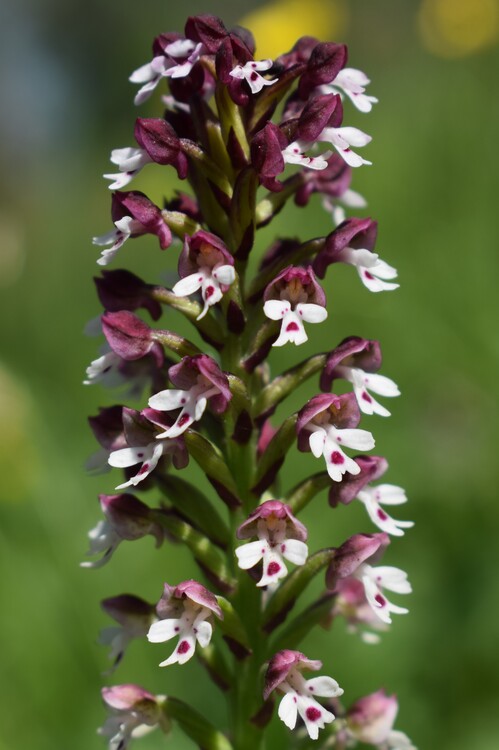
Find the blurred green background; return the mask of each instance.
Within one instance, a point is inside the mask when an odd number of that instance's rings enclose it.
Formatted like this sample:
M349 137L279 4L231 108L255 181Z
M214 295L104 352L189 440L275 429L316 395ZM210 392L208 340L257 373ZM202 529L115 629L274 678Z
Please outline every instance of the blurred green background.
M406 486L411 503L398 514L416 521L416 528L392 544L385 560L408 570L414 587L408 617L398 617L378 647L364 645L339 623L331 632L316 633L302 648L313 658L321 658L352 700L381 686L398 694L402 706L397 724L421 750L495 750L499 745L497 661L499 607L497 577L497 363L497 199L499 99L497 95L499 3L495 0L306 0L271 3L213 0L180 4L157 0L72 0L3 0L0 8L3 38L0 46L1 116L0 300L2 327L0 374L1 579L0 750L105 747L94 731L105 718L98 691L103 683L131 681L190 700L202 711L224 721L215 693L194 660L183 668L157 669L165 648L135 642L113 678L100 675L107 665L105 651L95 643L98 629L110 623L98 607L99 599L127 591L155 602L165 579L172 583L191 575L187 554L179 548L154 551L151 539L121 546L111 564L98 572L77 567L86 550L86 534L99 518L96 496L113 488L116 476L87 477L82 465L95 447L85 417L120 397L80 383L89 360L96 358L100 341L83 336L85 323L100 313L92 282L97 254L89 239L110 229L109 195L100 173L109 171L109 149L132 144L135 88L126 81L130 72L150 58L150 42L158 32L181 28L187 15L205 11L221 15L228 26L250 16L260 58L286 50L298 35L311 34L349 43L351 65L367 71L380 102L368 117L347 108L346 121L374 135L365 155L375 163L356 172L353 186L368 198L369 214L380 220L379 252L399 270L401 287L397 292L371 296L350 267L335 268L328 276L329 328L313 331L305 352L332 347L348 333L381 339L385 373L398 382L404 395L394 403L392 419L366 418L377 439L377 450L391 461L388 481ZM306 511L311 547L341 543L351 532L373 531L360 506L330 510L322 495ZM155 238L129 243L112 267L127 266L152 282L175 269L176 252L158 253ZM298 234L304 239L331 231L328 217L316 202L307 212L291 208L262 233L262 246L276 234ZM149 169L133 184L158 202L174 188L168 170ZM293 457L284 467L285 487L316 466L310 456ZM298 353L287 350L272 357L275 369L297 361ZM286 729L275 725L272 747L286 748ZM157 94L139 113L153 116L160 112ZM164 739L154 734L136 747L161 747ZM191 744L174 734L169 746L182 750ZM289 405L298 406L312 393L310 384Z

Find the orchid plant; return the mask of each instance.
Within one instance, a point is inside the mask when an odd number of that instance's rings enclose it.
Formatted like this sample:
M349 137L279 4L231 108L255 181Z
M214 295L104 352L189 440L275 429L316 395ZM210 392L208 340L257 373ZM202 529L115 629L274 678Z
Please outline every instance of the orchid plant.
M255 42L247 29L227 30L220 19L206 14L188 18L184 33L161 33L153 42L153 59L133 72L129 81L139 86L134 103L140 105L166 83L163 117L136 119L134 145L112 150L111 161L119 171L104 176L111 180L113 229L93 241L103 249L97 262L103 269L95 284L104 309L100 322L106 348L87 370L86 384L121 385L143 402L140 410L121 404L102 408L89 422L100 448L90 461L94 470L114 467L125 474L116 479L118 494L99 496L103 517L90 533L88 569L107 564L120 543L152 535L158 546L169 539L187 546L199 568L199 580L183 579L182 571L173 571L157 604L131 594L118 594L102 601L104 611L118 624L103 631L100 640L109 646L113 672L133 638L147 639L151 644L174 643L150 653L164 667L178 669L195 655L228 702L230 726L216 727L193 707L178 698L155 695L132 683L102 689L109 716L100 731L112 750L123 750L131 739L158 727L167 734L173 721L204 750L258 750L277 701L277 714L299 743L306 734L320 747L349 748L363 742L380 750L413 748L406 735L393 729L398 707L396 698L379 691L352 702L334 678L320 674L322 662L297 650L304 638L317 626L327 627L340 617L367 642L375 642L391 623L392 615L407 613L396 598L412 591L404 571L378 563L393 536L401 537L412 522L392 518L385 508L407 501L402 487L376 483L389 467L384 457L366 454L376 445L371 430L358 427L364 415L390 416L383 399L400 395L396 384L380 372L382 360L379 342L354 335L276 375L267 361L273 347L304 344L310 324L327 326L327 300L320 282L336 262L355 267L365 288L374 293L396 289L397 271L375 253L377 223L371 219L346 215L349 210L366 206L364 199L350 188L353 170L369 162L356 152L372 140L363 131L342 123L349 105L368 113L377 99L365 93L369 80L363 72L347 66L347 46L304 37L276 60L255 58ZM308 530L298 515L325 488L332 508L358 500L364 506L375 533L359 533L319 551L311 551ZM317 193L335 225L328 235L311 239L277 238L258 260L256 273L250 274L248 264L260 228L269 225L288 201L303 206ZM179 244L178 279L170 288L148 283L125 269L110 269L125 242L152 233L171 254ZM153 164L174 169L190 189L167 198L161 207L139 190L126 190L139 171ZM280 486L280 467L296 448L318 459L318 471L292 487ZM312 385L309 401L279 424L272 421L275 410L301 384L319 375L319 394ZM175 310L192 324L193 341L166 328L153 327L136 313L141 309L157 322L165 311ZM324 588L318 599L294 612L304 590L324 572ZM200 488L189 480L189 461L198 463L207 481ZM345 381L347 392L332 392L337 380ZM129 489L149 497L147 504Z

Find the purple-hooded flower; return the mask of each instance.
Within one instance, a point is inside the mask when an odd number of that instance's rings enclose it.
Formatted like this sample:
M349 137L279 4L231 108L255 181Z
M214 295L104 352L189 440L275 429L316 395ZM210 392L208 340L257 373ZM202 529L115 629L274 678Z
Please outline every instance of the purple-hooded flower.
M395 695L388 696L383 689L363 697L350 706L346 714L346 723L348 732L352 739L358 742L362 742L386 750L416 750L409 739L404 733L392 729L398 712L398 702Z
M383 589L402 594L409 594L412 590L405 572L397 568L389 566L380 566L374 567L370 564L378 561L390 540L386 533L371 534L358 534L351 537L339 547L327 570L326 577L327 588L335 591L338 580L352 576L363 583L366 598L374 613L385 623L390 624L391 620L390 613L404 614L409 611L391 603L384 594Z
M215 596L201 584L191 579L183 582L174 587L165 583L162 597L156 608L159 620L151 625L147 636L149 641L153 643L162 643L178 636L176 648L169 658L162 662L158 666L167 666L174 663L185 664L194 654L197 641L202 649L209 644L212 636L212 623L213 615L223 620L223 614Z
M254 61L250 60L243 65L236 65L229 75L237 79L246 80L253 94L260 92L264 87L276 83L278 79L265 79L258 71L268 71L273 65L273 61L269 59L258 61Z
M319 730L334 720L335 716L316 701L315 697L333 698L341 696L344 692L332 677L323 676L306 680L301 673L303 669L316 671L321 668L322 662L318 660L310 660L302 652L287 650L277 652L269 663L265 678L264 698L267 699L271 693L276 689L285 694L279 705L278 715L288 728L294 729L299 715L304 722L308 733L311 739L318 739Z
M345 339L329 354L321 378L321 389L329 391L335 378L341 378L353 384L355 394L360 409L363 413L371 415L375 413L382 416L390 416L390 412L375 400L369 391L388 397L394 397L400 395L400 391L394 381L384 376L375 374L381 365L381 353L379 342L372 340L368 340L353 336Z
M282 271L266 288L264 294L264 314L272 320L282 320L280 335L272 346L281 346L289 342L299 345L309 340L302 322L315 323L323 322L327 318L326 301L324 291L318 283L311 267L305 268L289 266Z
M156 546L160 546L165 538L162 528L154 521L150 508L131 494L109 495L103 495L98 496L105 519L100 521L88 534L90 543L87 555L91 556L103 553L101 558L93 562L87 561L80 563L81 567L90 568L98 568L107 563L120 543L124 540L133 541L150 534L156 538Z
M203 44L194 42L189 39L177 39L165 45L163 54L156 55L151 62L144 65L133 72L129 79L131 83L142 84L134 99L134 104L139 105L148 99L162 78L181 78L188 75L203 53Z
M106 234L92 238L93 244L100 246L111 246L104 249L97 263L101 265L108 265L122 246L130 237L134 237L149 233L157 236L163 250L171 244L172 238L170 230L164 221L160 209L139 191L113 192L111 214L115 228Z
M343 447L364 451L372 449L375 443L372 434L366 430L356 429L360 419L360 415L354 394L350 393L338 396L334 394L324 394L313 397L305 407L299 412L297 424L298 440L299 449L303 451L310 450L316 458L324 457L328 473L332 480L340 482L346 472L356 475L361 471L359 465L343 451Z
M97 733L109 739L109 750L125 750L131 739L143 736L147 734L159 725L165 733L170 730L170 723L161 709L165 696L154 695L134 684L124 684L102 688L102 696L110 715Z
M156 619L155 607L137 596L127 594L123 594L118 596L107 598L101 601L101 606L106 613L117 622L119 626L112 626L101 629L99 636L99 643L110 647L109 658L112 662L112 667L107 673L111 673L121 661L128 645L134 638L142 638L146 636L150 626Z
M152 409L145 409L140 413L130 409L123 409L123 419L127 446L111 452L108 459L109 465L116 468L127 468L140 464L138 472L127 481L117 486L116 489L123 489L130 486L136 486L150 475L154 470L163 456L170 455L173 460L174 466L178 469L184 468L188 463L188 454L183 439L179 436L160 440L160 429L171 428L173 420L166 415Z
M339 91L347 96L358 110L364 113L370 112L373 104L378 102L378 98L365 94L366 86L371 82L365 73L357 69L349 68L343 68L336 77L330 84L326 84L320 87L322 92L326 93Z
M287 569L284 562L284 558L297 565L303 565L306 561L308 554L308 548L305 542L307 538L307 530L293 515L289 506L279 500L270 500L263 503L252 512L249 517L237 530L237 537L242 540L256 536L259 540L240 546L235 550L239 568L246 570L252 568L263 560L262 575L256 586L265 586L275 583L287 574Z
M159 438L174 438L182 434L194 421L198 421L202 416L209 401L213 410L218 414L224 412L232 396L226 376L220 369L215 361L207 355L202 354L191 357L184 357L181 362L169 368L168 375L171 381L179 389L167 389L156 394L149 399L149 406L160 411L171 411L180 409L180 413L172 427L157 436Z
M190 237L186 235L182 252L179 259L179 274L182 278L174 285L172 292L179 297L189 296L200 290L204 305L203 309L197 319L203 319L210 307L218 303L235 279L234 259L222 241L212 233L201 230Z

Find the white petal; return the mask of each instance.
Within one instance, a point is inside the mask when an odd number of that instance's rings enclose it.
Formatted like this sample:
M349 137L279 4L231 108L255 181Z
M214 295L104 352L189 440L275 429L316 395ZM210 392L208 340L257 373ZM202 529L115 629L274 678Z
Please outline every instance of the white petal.
M256 585L259 587L271 585L276 583L280 579L287 575L287 569L280 555L275 551L269 551L263 556L263 571L262 576Z
M295 692L290 692L285 695L279 704L278 713L279 717L289 729L294 729L297 719L297 698Z
M367 415L377 414L384 417L387 417L391 415L390 411L380 404L368 393L367 389L363 387L354 386L354 391L360 410Z
M412 588L407 578L407 573L401 569L391 566L378 566L372 569L376 576L376 581L384 588L397 593L404 594L408 594L412 592Z
M388 377L374 373L366 373L364 376L364 383L370 390L377 394L387 397L392 397L399 396L400 392L396 383Z
M168 411L180 408L187 403L188 395L187 397L188 392L182 390L172 389L165 389L167 390L161 391L149 398L148 405L152 408L161 411Z
M371 292L391 291L399 288L400 284L382 281L375 276L372 269L367 269L363 267L358 267L358 272L362 282Z
M379 619L388 624L392 622L388 605L388 600L383 595L369 576L362 576L362 582L364 586L366 598L373 611Z
M390 280L396 278L398 274L397 270L384 261L379 258L374 268L374 272L377 277L384 280Z
M362 195L357 192L350 189L343 192L339 199L346 207L351 208L365 208L367 205L367 201Z
M288 301L276 300L269 300L265 302L263 310L265 315L272 320L279 320L283 318L291 309L291 305Z
M262 558L269 548L266 539L261 541L252 542L239 546L234 550L238 560L238 565L241 569L246 570L255 566Z
M399 505L407 502L407 497L404 489L398 486L390 484L382 484L369 488L375 492L375 496L378 502L384 505Z
M302 565L306 562L308 555L308 547L304 542L294 539L286 539L280 546L280 551L283 557L296 565Z
M196 44L192 40L186 39L178 39L165 47L165 50L170 56L178 58L186 57L196 48Z
M129 77L129 81L133 83L140 83L138 84L146 83L150 81L156 76L156 71L153 70L151 63L147 63L135 70Z
M111 452L108 459L108 463L112 466L118 468L126 468L142 462L148 458L152 452L146 447L130 447Z
M326 435L324 430L315 430L309 437L309 443L312 454L317 458L321 457L323 453L325 442Z
M147 635L149 642L154 643L166 642L172 638L178 636L181 620L174 618L168 618L170 619L159 620L151 625Z
M147 100L158 84L161 79L162 78L158 75L149 82L142 86L137 93L134 98L134 103L137 107Z
M328 315L326 308L320 305L308 303L298 303L295 309L301 319L308 323L319 323L324 321Z
M204 279L204 275L201 271L187 276L179 280L174 286L172 290L175 295L181 297L189 296L197 291L201 288Z
M129 172L138 170L151 161L150 157L144 149L132 147L112 149L110 159L112 163L117 165L121 171Z
M195 631L196 638L200 646L204 648L209 644L211 639L212 633L212 626L208 621L204 620L196 626Z
M135 171L131 172L107 173L103 175L103 177L112 181L107 187L111 190L120 190L127 185L132 181L135 175Z
M341 127L335 129L337 135L339 135L348 144L355 147L361 147L366 145L372 141L372 137L357 128L351 127Z
M93 237L91 242L95 245L99 246L103 246L111 244L118 240L120 236L119 230L114 229L102 235Z
M358 249L347 247L340 252L338 256L341 261L359 267L366 268L370 270L373 270L379 261L379 256L365 248L358 248Z
M363 503L372 522L381 530L394 536L404 536L403 527L408 528L414 525L412 522L400 522L393 519L390 515L385 512L369 493L365 493L361 491L358 495L359 500Z
M214 278L216 278L219 283L229 286L234 282L235 278L235 270L233 266L227 264L221 265L214 268L212 274Z
M343 149L337 147L337 150L340 155L348 165L355 168L359 167L363 165L372 165L372 162L364 159L359 155L350 149L351 148Z
M343 446L357 450L365 451L370 450L376 445L372 434L368 431L360 429L337 429L334 434L334 439Z
M306 342L308 339L305 329L298 315L293 311L288 311L284 317L282 323L279 337L273 344L273 346L280 347L287 343L293 343L296 345L300 345Z
M341 696L345 691L339 687L337 681L327 676L318 676L320 677L313 678L306 681L307 690L315 696L324 697L334 697Z

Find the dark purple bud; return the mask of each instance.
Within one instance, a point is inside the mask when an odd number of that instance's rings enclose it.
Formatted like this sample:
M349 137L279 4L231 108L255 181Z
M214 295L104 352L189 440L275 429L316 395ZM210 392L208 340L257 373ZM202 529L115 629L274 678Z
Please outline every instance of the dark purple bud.
M163 363L163 350L154 340L152 336L152 329L131 312L125 310L118 312L105 312L101 319L103 332L112 350L119 356L125 360L135 360L143 357L151 352L156 356L158 367Z
M282 151L288 146L288 140L284 134L277 125L269 122L253 138L251 142L251 161L254 168L258 173L261 183L269 190L273 192L279 192L282 188L282 184L274 178L284 171L285 163Z
M331 264L340 261L339 255L341 251L347 247L355 249L366 249L373 252L375 246L377 233L377 222L369 218L350 218L341 223L326 239L324 248L316 257L313 264L314 270L320 278L324 278L327 267Z
M153 161L162 165L170 165L176 167L179 179L185 179L188 171L188 165L187 158L181 149L181 142L171 125L165 120L161 118L137 118L134 132L136 141L148 154Z
M107 598L101 601L101 607L108 615L125 628L131 624L131 621L142 621L150 623L155 614L155 606L136 596L128 594L124 594Z
M192 16L187 19L185 26L185 36L192 41L199 43L203 43L208 53L215 54L223 40L229 34L220 18L209 14L204 14L197 16Z
M330 563L326 575L326 585L329 590L334 590L338 580L346 578L354 574L359 567L364 563L374 563L382 556L387 546L390 542L389 536L385 533L378 533L374 534L358 534L354 535L347 540L337 549L334 557Z
M302 652L286 649L276 653L269 662L265 677L265 682L263 694L265 700L267 700L273 690L279 687L287 678L293 669L306 669L316 671L322 667L322 662L318 660L310 660Z
M118 711L128 711L135 710L137 705L145 701L150 701L156 703L156 699L154 695L134 684L124 684L110 687L104 687L101 692L104 702L110 707Z
M98 295L102 304L107 311L116 312L123 310L134 311L142 307L148 310L153 320L158 320L162 312L161 306L156 300L152 299L149 293L151 287L136 275L126 270L102 270L102 277L94 277Z
M203 217L201 213L199 205L196 199L189 195L180 191L175 191L175 197L169 201L165 201L165 208L170 211L176 211L185 214L194 221L199 223L203 223Z
M312 52L319 43L317 38L309 36L300 37L290 51L280 56L276 60L276 65L282 66L288 68L294 65L308 63Z
M311 91L315 88L321 85L331 83L346 64L347 60L347 49L346 45L331 43L333 42L321 42L314 47L307 64L307 67L299 82L299 94L303 99L307 99Z
M156 545L160 546L164 538L163 530L154 520L150 508L131 494L126 493L115 495L99 495L100 504L104 514L116 533L123 539L131 541L139 539L149 534L153 535L156 539Z
M240 106L246 106L250 99L248 85L245 81L234 78L230 73L236 65L243 65L253 57L240 38L230 35L225 38L219 48L216 57L216 70L218 79L227 86L229 94L234 102Z
M376 372L380 369L382 362L382 357L379 342L375 340L369 340L354 336L346 338L333 350L329 354L320 379L320 384L321 390L326 391L330 390L335 379L344 377L340 369L338 371L338 366L358 368L366 372L372 373Z
M100 408L98 415L89 417L88 421L95 437L101 446L110 451L118 450L127 446L123 426L123 408L120 404L108 407Z
M181 390L189 390L199 384L204 378L205 384L216 388L218 392L208 397L210 405L214 412L219 414L225 411L232 397L228 380L226 376L220 369L217 363L209 355L202 354L191 357L185 357L177 364L169 368L168 375L172 383Z
M264 292L264 301L271 299L287 300L294 305L300 303L309 303L326 306L326 297L324 291L317 281L311 266L306 267L288 266L267 286Z
M307 103L300 116L298 121L295 139L311 142L315 142L326 126L337 127L341 124L342 116L341 96L333 94L328 94L313 98Z
M340 395L332 394L321 394L314 397L302 408L298 414L296 429L298 436L298 450L305 452L310 451L309 441L310 431L306 429L310 422L317 426L326 425L332 425L339 429L356 428L360 421L360 412L355 394L351 392Z
M306 541L308 534L306 527L294 516L289 506L281 501L277 500L270 500L263 503L253 510L247 520L242 523L236 531L236 535L238 539L247 539L258 535L259 520L264 521L271 531L275 529L279 521L285 521L286 527L286 538L292 538L302 541Z
M380 456L361 456L354 457L355 462L360 466L360 474L354 475L349 473L345 474L341 482L333 482L330 487L328 497L329 503L331 507L335 507L340 503L347 505L358 496L358 493L369 483L375 481L383 475L388 468L388 464L385 458Z
M112 206L111 211L113 223L126 216L130 216L137 221L143 226L143 231L132 233L132 236L137 236L141 234L148 233L156 235L159 239L161 248L165 249L170 246L172 240L172 236L169 228L166 224L158 207L148 199L146 195L138 191L123 192L117 191L112 194Z

